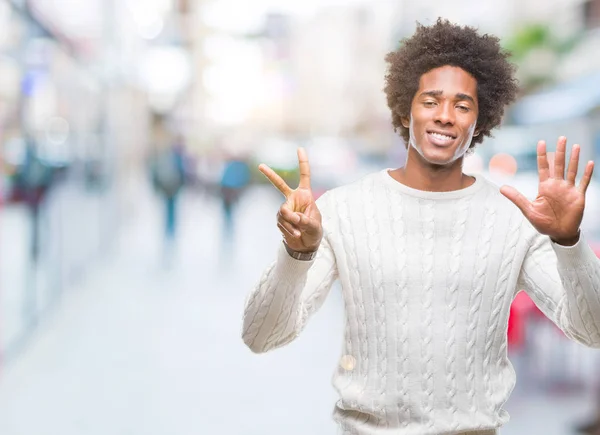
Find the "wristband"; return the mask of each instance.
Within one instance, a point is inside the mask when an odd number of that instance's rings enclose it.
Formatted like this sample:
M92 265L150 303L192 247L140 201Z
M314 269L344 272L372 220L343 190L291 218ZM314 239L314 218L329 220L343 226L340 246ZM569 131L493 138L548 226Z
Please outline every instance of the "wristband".
M292 250L288 245L283 242L284 246L285 246L286 250L291 257L297 260L305 261L309 261L314 259L318 251L317 250L310 252L303 252Z

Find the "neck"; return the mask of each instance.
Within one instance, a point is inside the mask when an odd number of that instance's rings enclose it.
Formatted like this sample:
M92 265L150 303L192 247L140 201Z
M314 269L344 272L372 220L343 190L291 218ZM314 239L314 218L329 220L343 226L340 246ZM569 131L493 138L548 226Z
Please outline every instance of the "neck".
M463 157L447 165L434 165L423 160L416 151L409 151L404 167L389 172L393 178L405 185L414 189L425 191L440 192L459 190L467 187L474 183L473 177L467 175L462 172Z

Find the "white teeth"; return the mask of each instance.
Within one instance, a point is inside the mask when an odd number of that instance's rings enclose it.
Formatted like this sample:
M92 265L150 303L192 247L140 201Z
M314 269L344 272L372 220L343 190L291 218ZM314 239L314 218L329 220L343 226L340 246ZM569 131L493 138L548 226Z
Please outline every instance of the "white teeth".
M450 136L448 136L437 133L432 132L431 135L439 139L444 140L451 140L454 139Z

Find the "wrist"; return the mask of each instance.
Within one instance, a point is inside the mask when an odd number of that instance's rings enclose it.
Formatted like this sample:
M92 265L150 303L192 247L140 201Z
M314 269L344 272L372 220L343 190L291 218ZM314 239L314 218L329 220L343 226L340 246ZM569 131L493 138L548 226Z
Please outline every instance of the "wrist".
M574 246L579 241L580 237L580 233L579 229L577 233L575 236L562 238L559 239L550 237L553 242L562 246Z
M318 247L314 249L304 251L297 251L289 247L284 240L283 244L288 254L293 258L298 260L307 261L314 259L318 250Z

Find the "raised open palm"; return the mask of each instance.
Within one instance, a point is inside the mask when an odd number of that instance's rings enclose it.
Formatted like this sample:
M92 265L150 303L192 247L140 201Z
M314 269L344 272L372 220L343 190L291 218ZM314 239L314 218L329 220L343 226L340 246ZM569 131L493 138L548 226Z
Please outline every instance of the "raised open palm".
M578 169L580 149L579 145L573 146L566 176L565 171L566 137L561 137L558 141L553 165L549 165L545 141L538 142L537 153L539 180L538 195L534 201L530 201L513 187L505 186L501 187L501 193L514 203L539 233L550 236L551 239L559 243L574 244L577 240L585 206L585 194L591 180L594 163L590 160L586 166L579 186L574 185Z
M300 177L299 186L294 190L289 187L284 180L265 164L259 165L259 169L280 192L287 198L277 213L277 224L284 238L285 244L294 251L303 252L313 252L317 250L320 244L323 232L321 215L316 204L310 185L310 169L306 151L302 148L298 148L298 154Z

